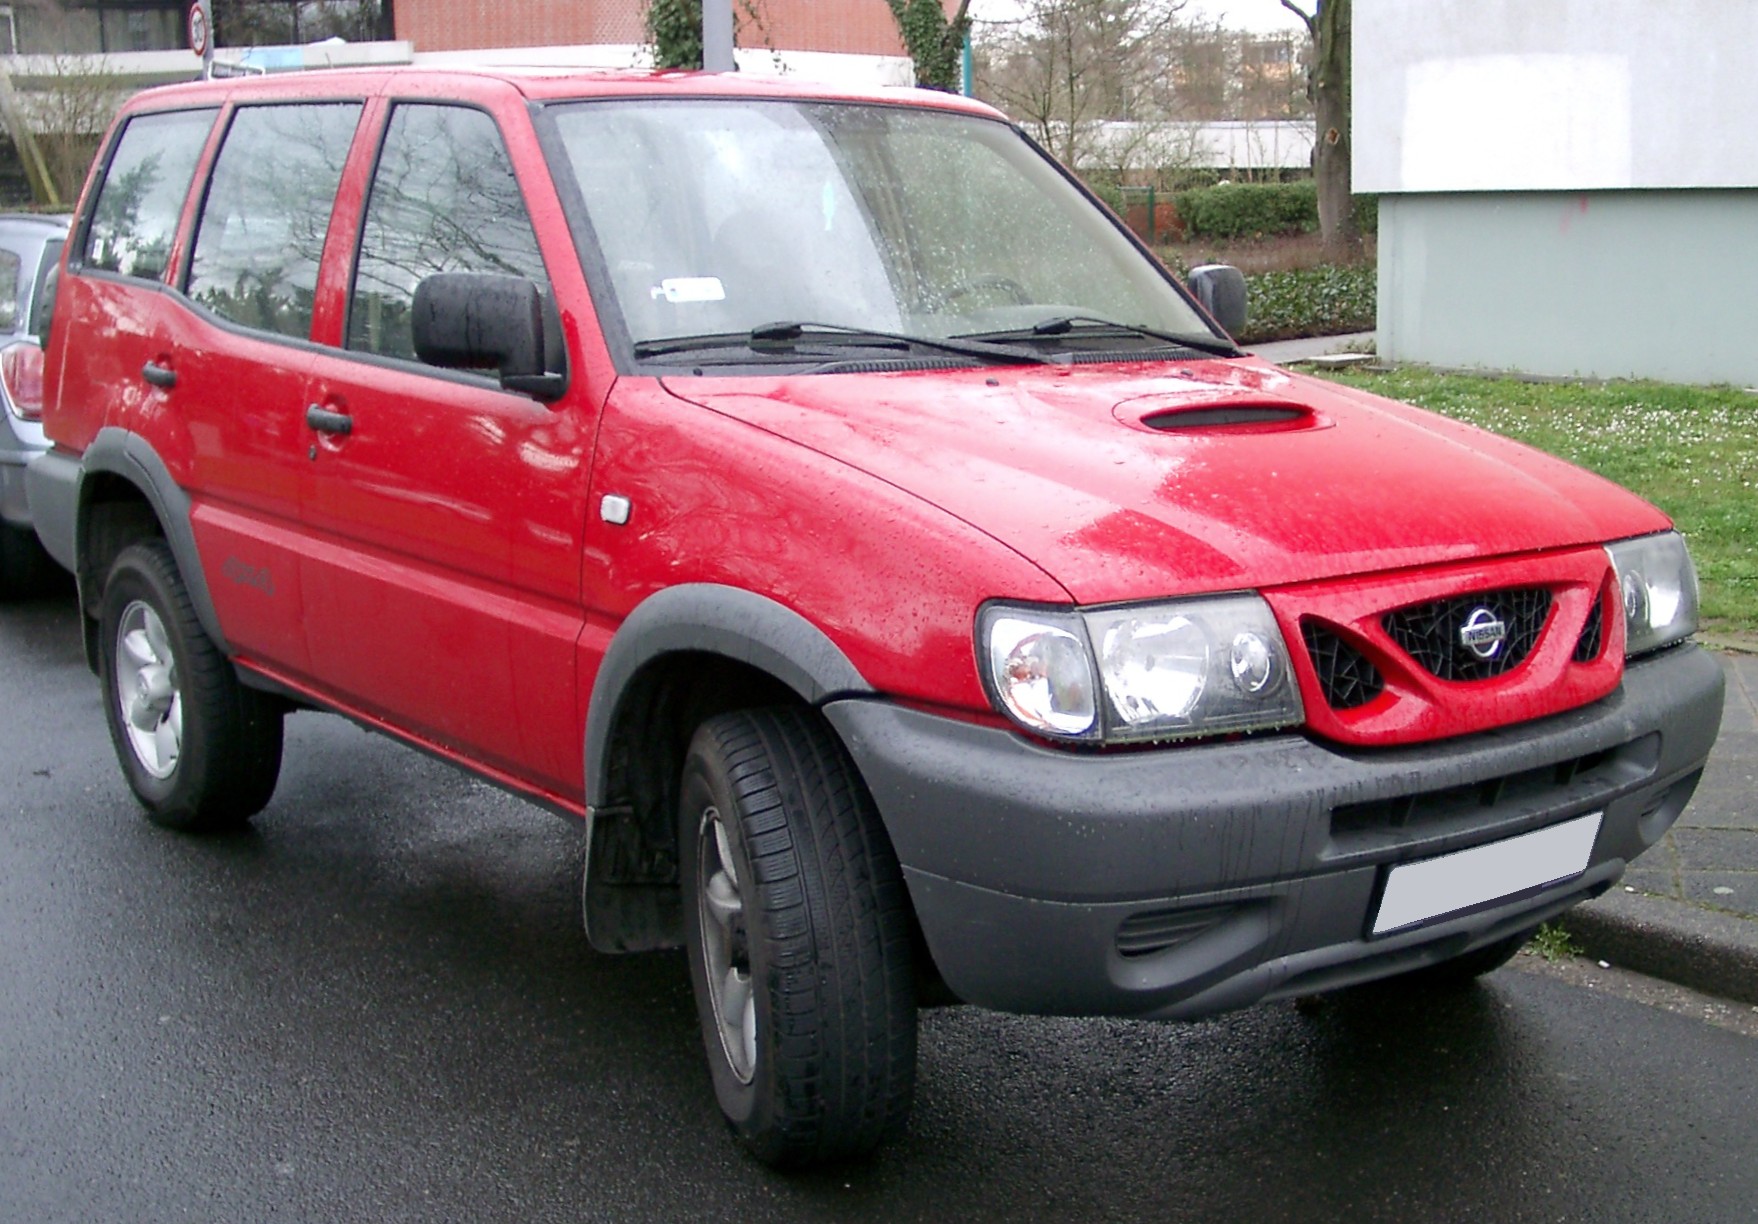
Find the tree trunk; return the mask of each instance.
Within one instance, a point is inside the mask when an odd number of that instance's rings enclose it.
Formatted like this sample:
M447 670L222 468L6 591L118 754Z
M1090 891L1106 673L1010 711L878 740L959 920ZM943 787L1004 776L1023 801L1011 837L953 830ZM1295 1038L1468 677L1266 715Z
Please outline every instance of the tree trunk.
M1314 55L1311 82L1316 128L1313 165L1322 238L1326 253L1333 258L1352 258L1360 251L1361 237L1353 215L1351 132L1351 0L1323 0L1312 20Z

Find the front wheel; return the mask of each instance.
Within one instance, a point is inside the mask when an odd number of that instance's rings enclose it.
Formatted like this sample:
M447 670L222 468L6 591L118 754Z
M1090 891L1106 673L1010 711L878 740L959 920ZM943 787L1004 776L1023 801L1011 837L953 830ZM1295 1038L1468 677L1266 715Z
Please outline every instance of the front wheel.
M733 1130L758 1158L774 1166L819 1163L864 1154L904 1124L913 1096L917 1027L907 903L899 866L870 798L831 730L813 712L770 708L717 716L698 728L685 758L680 795L680 850L689 961L716 1097Z
M270 801L278 776L282 750L282 710L272 697L242 686L229 662L203 630L167 545L156 540L131 545L118 555L107 577L100 608L99 666L108 726L124 773L133 792L155 822L184 831L209 831L241 826Z

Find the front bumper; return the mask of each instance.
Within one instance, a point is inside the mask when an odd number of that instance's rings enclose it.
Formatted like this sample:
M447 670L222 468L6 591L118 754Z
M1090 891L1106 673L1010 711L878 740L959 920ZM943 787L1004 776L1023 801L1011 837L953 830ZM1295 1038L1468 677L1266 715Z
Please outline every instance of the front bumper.
M929 949L950 989L967 1001L1013 1012L1193 1018L1283 996L1311 993L1435 963L1530 927L1605 889L1676 820L1694 789L1719 728L1725 680L1717 660L1692 644L1631 664L1618 691L1589 706L1533 722L1406 749L1344 751L1294 735L1114 753L1077 753L1035 744L1020 736L871 700L838 700L825 708L870 787L899 857ZM1510 837L1591 812L1604 813L1588 867L1581 875L1378 938L1367 937L1387 867Z

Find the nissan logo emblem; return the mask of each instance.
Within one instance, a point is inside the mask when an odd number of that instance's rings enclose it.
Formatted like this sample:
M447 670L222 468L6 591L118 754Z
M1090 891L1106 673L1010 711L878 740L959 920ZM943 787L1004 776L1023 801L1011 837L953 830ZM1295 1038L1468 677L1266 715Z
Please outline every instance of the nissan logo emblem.
M1492 660L1498 655L1507 637L1507 627L1490 608L1480 606L1471 612L1459 632L1459 643L1482 661Z

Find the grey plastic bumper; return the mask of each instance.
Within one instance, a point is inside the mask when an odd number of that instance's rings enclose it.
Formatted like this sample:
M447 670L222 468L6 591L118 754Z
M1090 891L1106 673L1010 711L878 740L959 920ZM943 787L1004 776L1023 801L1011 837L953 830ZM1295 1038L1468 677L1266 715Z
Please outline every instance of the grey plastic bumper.
M32 522L44 547L59 565L71 571L75 569L76 551L75 528L81 469L78 459L57 450L39 454L24 472Z
M1532 723L1414 748L1346 752L1294 736L1090 755L1043 747L1013 734L870 700L835 701L825 708L871 788L899 857L929 947L948 986L963 999L1009 1011L1194 1017L1288 994L1314 992L1439 961L1529 927L1604 889L1677 818L1693 790L1719 727L1725 679L1715 658L1691 644L1630 666L1621 690L1592 706ZM1578 877L1376 939L1367 935L1386 867L1517 835L1596 810L1605 814L1588 869Z
M28 528L31 522L25 482L26 467L42 453L45 447L41 428L35 424L17 421L0 405L0 520L15 527Z

